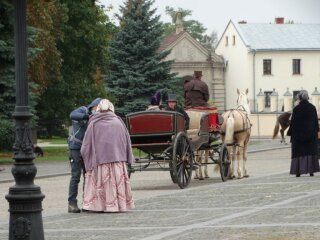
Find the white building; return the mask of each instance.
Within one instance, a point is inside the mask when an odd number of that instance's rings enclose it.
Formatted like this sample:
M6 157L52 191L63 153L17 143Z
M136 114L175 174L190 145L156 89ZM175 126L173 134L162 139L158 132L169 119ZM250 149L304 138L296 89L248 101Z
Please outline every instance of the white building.
M292 97L302 89L308 90L310 96L314 92L316 87L320 90L320 24L284 24L284 18L276 18L276 23L248 23L243 21L238 23L230 21L217 45L215 52L223 57L226 65L225 73L226 105L227 109L234 107L236 103L236 89L244 90L249 88L251 111L257 112L257 95L262 93L265 97L265 109L258 109L265 112L276 111L281 111L283 104L283 98L285 93L291 93ZM276 108L270 109L270 95L275 88L273 95L278 95L277 104Z

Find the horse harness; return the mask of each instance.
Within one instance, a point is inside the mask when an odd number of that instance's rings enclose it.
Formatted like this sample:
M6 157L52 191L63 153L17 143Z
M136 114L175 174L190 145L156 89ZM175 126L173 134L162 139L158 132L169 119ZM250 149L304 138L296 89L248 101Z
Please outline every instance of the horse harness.
M243 123L243 128L240 130L234 131L234 135L244 132L250 129L251 129L252 125L249 118L247 113L245 109L242 105L240 105L235 109L230 109L229 112L230 110L228 117L232 114L232 115L234 119L234 113L235 111L239 112L240 116L242 117ZM224 135L225 135L225 132L221 131L221 134ZM234 145L234 143L230 144L227 145ZM238 144L237 145L238 147L242 147Z

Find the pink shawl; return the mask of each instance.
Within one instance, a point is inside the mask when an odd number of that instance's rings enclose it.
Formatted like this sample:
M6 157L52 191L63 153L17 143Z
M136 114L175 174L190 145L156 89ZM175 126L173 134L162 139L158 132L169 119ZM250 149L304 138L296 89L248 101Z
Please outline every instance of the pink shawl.
M126 127L122 120L116 115L113 112L109 111L107 112L97 113L90 118L88 127L85 134L82 145L81 150L81 154L85 165L86 171L93 170L99 165L114 162L126 162L131 164L134 158L132 152L130 137Z

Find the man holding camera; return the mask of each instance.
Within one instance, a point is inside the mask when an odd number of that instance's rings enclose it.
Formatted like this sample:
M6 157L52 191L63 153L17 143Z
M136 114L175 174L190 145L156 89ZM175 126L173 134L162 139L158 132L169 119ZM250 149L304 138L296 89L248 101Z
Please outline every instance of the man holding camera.
M80 180L82 170L84 173L82 159L80 151L85 132L87 128L88 122L90 115L94 114L97 107L101 100L101 98L97 98L87 106L82 106L74 110L70 114L70 118L72 121L71 133L68 140L69 150L69 155L71 170L71 177L69 186L68 203L68 213L80 213L81 211L77 203L78 187Z

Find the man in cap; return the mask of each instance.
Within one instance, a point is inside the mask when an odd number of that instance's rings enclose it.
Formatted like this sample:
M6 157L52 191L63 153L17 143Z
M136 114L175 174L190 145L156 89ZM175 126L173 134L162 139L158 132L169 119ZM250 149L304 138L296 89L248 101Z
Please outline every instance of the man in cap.
M178 106L177 107L177 102L176 95L172 94L169 94L168 97L168 105L166 109L165 110L169 111L173 111L181 113L184 117L185 121L185 126L186 130L189 129L189 125L190 119L188 115L184 110L184 109Z
M71 132L68 140L69 150L69 156L71 168L71 177L69 185L68 204L68 213L81 213L77 203L78 187L80 181L81 173L83 170L83 166L82 159L80 151L85 132L87 128L88 122L90 115L94 114L98 105L102 98L97 98L87 106L82 106L74 110L70 114L70 118L72 122Z
M201 81L202 73L201 71L196 71L195 70L193 79L185 84L184 87L184 94L185 102L184 107L187 108L197 107L201 106L203 107L207 107L207 102L209 99L209 92L207 84L205 82Z

